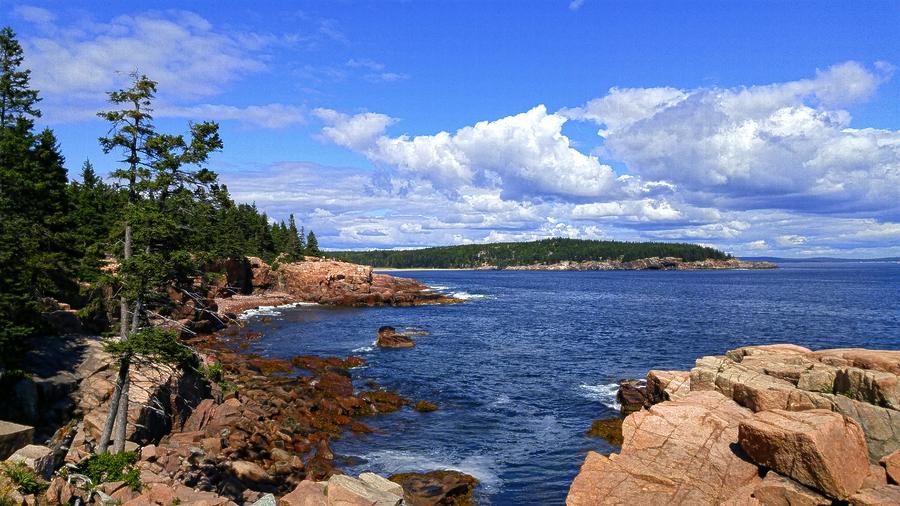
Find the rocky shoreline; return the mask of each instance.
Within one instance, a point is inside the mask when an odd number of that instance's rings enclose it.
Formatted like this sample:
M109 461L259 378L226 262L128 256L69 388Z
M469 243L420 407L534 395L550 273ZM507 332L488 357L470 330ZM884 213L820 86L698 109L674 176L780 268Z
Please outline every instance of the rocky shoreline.
M624 412L632 411L622 422L621 451L606 456L590 451L567 496L567 505L635 504L822 505L832 504L875 505L900 504L900 351L853 349L810 350L793 344L740 347L721 356L700 357L691 371L649 371L645 387L627 382L620 393Z
M232 324L215 333L202 332L213 322L236 321L240 312L262 306L307 303L353 306L438 304L462 302L442 295L414 280L373 274L371 268L309 257L302 262L271 266L255 258L217 265L225 273L208 284L197 282L193 290L170 290L176 317L159 322L182 331L182 338L196 351L200 366L187 370L150 362L134 362L129 373L132 391L125 448L137 453L128 466L140 486L118 479L84 481L81 469L95 448L109 408L117 373L115 360L103 350L103 339L84 335L70 335L47 340L30 353L32 375L17 379L3 418L32 423L34 427L0 421L0 458L4 469L22 466L37 479L50 479L45 492L31 492L0 471L0 497L10 504L67 504L79 496L88 504L170 505L175 504L244 504L292 506L299 505L362 504L395 505L470 504L477 479L454 471L438 470L427 473L406 473L389 479L365 472L357 478L343 475L339 469L346 459L331 452L329 441L346 433L373 431L359 418L395 411L415 403L370 382L362 389L354 388L349 369L366 364L361 357L296 356L290 360L266 358L253 353L253 343L259 336ZM424 399L417 405L434 406Z
M551 264L539 264L503 267L502 270L528 271L585 271L640 270L721 270L744 269L773 269L778 267L772 262L747 261L731 258L723 260L711 259L696 261L684 261L680 258L668 257L652 257L631 261L608 260L579 262L573 261L567 261ZM501 269L497 267L488 266L487 269Z

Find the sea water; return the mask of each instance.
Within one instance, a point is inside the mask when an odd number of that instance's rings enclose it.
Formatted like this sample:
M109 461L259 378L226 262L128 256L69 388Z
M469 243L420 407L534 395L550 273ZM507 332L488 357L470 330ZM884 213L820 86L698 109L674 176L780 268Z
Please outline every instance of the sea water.
M857 347L900 349L900 263L814 263L790 262L773 271L623 271L601 272L482 271L428 271L400 273L467 300L465 304L406 308L333 308L304 306L263 312L268 318L250 318L250 327L263 333L258 352L286 358L298 354L361 355L369 364L351 371L359 388L370 379L415 401L424 399L438 404L439 411L421 414L409 408L364 420L377 431L366 435L347 434L333 444L334 453L348 458L342 469L354 474L367 470L386 475L397 472L457 469L479 478L478 501L487 504L562 504L588 449L606 453L618 450L602 440L583 436L593 420L617 415L616 389L620 378L643 378L649 369L689 370L699 356L719 354L742 345L789 342L812 348ZM431 335L417 338L415 349L383 350L372 345L381 325L425 328Z

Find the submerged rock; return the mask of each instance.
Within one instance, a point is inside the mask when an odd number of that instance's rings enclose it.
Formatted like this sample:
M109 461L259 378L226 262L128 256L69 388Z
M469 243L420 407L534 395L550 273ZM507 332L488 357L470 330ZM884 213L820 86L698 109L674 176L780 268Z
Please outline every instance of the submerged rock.
M431 402L424 400L420 400L414 405L414 409L419 412L432 412L437 410L438 406Z
M402 473L389 476L390 480L401 485L405 493L405 499L411 506L424 506L445 505L466 506L475 504L473 497L474 491L479 482L476 478L458 471L445 470L422 473Z
M623 430L622 432L623 419L616 417L603 419L593 421L590 429L584 434L589 437L598 437L603 439L612 445L617 446L621 446L623 442Z

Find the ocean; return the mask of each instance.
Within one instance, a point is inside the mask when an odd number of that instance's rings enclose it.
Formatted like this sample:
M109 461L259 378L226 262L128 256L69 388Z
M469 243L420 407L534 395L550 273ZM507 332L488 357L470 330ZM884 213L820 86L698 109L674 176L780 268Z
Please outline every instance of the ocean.
M900 264L888 262L785 262L776 270L728 271L622 271L600 272L428 271L391 273L415 278L443 292L467 299L465 304L403 308L338 308L307 306L272 311L249 319L249 327L264 334L255 344L263 355L282 357L307 354L363 356L369 364L351 371L358 387L372 380L415 401L423 398L440 406L437 412L421 413L408 409L363 420L377 431L366 435L347 434L332 444L345 472L355 474L367 470L386 475L397 472L457 469L480 479L477 499L484 504L563 504L568 488L589 449L605 453L618 450L602 440L583 436L593 420L618 415L615 393L620 378L644 378L649 369L690 369L698 356L719 354L742 345L788 342L812 348L853 347L900 349ZM423 328L431 335L417 338L417 347L405 350L383 350L372 346L381 325Z

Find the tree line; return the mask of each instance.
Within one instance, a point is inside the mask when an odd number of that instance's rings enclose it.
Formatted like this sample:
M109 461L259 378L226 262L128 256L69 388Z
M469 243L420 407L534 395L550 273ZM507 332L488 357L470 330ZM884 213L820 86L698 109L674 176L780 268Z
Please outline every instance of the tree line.
M604 241L556 238L527 242L481 244L435 247L411 250L382 250L329 252L329 256L346 261L379 267L402 268L473 268L487 265L499 267L539 264L552 264L564 261L589 261L612 260L629 261L653 257L675 257L687 261L730 258L726 253L711 247L684 243Z
M321 256L315 234L298 225L293 217L276 223L252 204L235 204L227 188L207 166L210 155L224 148L215 122L190 123L185 133L173 134L159 131L153 123L153 102L158 85L146 76L133 72L128 87L108 93L109 109L98 114L110 127L98 141L105 152L118 157L107 181L100 177L90 160L84 162L78 179L70 181L58 141L50 128L37 129L34 122L41 117L39 92L30 87L30 70L23 67L23 51L11 27L0 29L0 350L0 369L14 366L15 357L26 349L28 338L48 332L41 315L56 301L77 301L83 311L96 310L112 297L118 302L119 326L109 330L122 337L148 327L148 313L162 302L166 287L194 279L218 260L251 256L292 261L306 255Z

